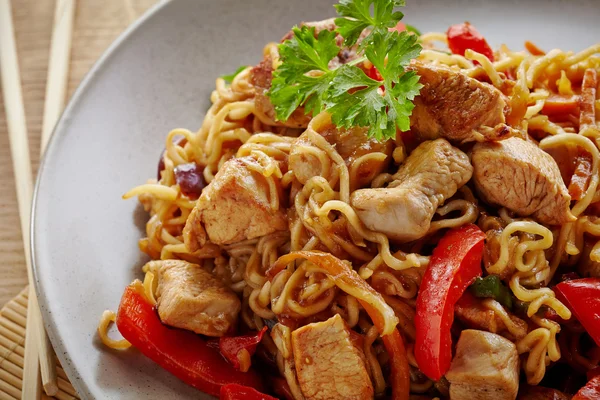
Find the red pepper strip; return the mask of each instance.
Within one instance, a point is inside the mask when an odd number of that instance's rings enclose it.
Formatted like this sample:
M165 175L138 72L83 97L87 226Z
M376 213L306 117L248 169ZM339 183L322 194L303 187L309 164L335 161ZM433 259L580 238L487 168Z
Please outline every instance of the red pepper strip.
M582 152L583 153L576 158L576 167L568 187L568 190L572 200L580 200L584 195L592 174L592 161L591 157L588 153Z
M373 64L366 74L372 79L379 81L383 81L383 78L377 69Z
M591 369L586 372L587 379L590 380L597 376L600 376L600 366L598 366L596 367Z
M383 342L390 357L392 393L392 400L409 400L410 379L408 359L401 335L395 327L398 321L393 311L378 292L376 291L346 263L329 253L314 251L296 251L280 257L267 271L267 276L272 278L287 265L296 259L303 258L316 265L319 271L323 272L333 279L336 285L345 292L357 298L370 317L382 336Z
M258 391L253 388L236 384L228 384L221 387L219 400L278 400L271 396L262 393Z
M589 382L574 395L571 400L596 400L600 399L600 376L595 376L597 377L592 378Z
M464 55L467 49L469 49L482 54L487 57L490 61L494 62L494 56L493 51L482 35L478 32L476 28L467 22L463 24L458 24L450 27L447 32L448 45L451 52L455 54Z
M134 283L126 288L122 298L117 315L116 324L120 333L139 350L146 356L186 383L204 392L215 396L219 395L221 386L231 383L235 383L261 390L263 386L260 376L254 371L243 373L236 370L216 351L207 346L206 341L189 331L170 328L162 324L154 308L146 299L139 287Z
M383 81L383 78L377 69L373 64L368 70L367 73L367 77L368 75L371 79L379 81ZM381 84L380 89L383 91L385 91L385 86Z
M572 312L598 346L600 346L600 318L597 317L600 312L600 278L586 278L567 281L557 284L554 288L557 298L565 304Z
M237 370L240 370L240 351L245 350L248 352L250 357L255 353L257 347L268 328L265 326L262 330L254 334L232 337L221 337L219 341L219 346L221 354L232 363ZM246 372L247 368L243 368L241 372Z
M416 329L415 350L415 357L421 371L430 378L437 381L446 373L450 366L452 355L451 345L452 341L450 329L453 322L455 305L464 292L474 279L482 274L481 263L485 235L476 225L469 224L449 231L443 236L434 250L427 268L423 277L416 303L415 325Z

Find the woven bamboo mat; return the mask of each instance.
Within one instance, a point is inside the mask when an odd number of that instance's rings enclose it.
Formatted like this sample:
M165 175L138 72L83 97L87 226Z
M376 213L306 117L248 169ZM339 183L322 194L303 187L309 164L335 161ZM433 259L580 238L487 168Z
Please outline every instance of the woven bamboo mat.
M26 326L26 320L28 297L28 289L24 288L20 294L6 304L0 311L0 400L20 400L22 387L24 346ZM64 371L61 367L57 358L57 370L59 391L57 395L53 398L61 400L69 400L78 399L76 392L70 383ZM53 399L47 396L42 396L43 399Z

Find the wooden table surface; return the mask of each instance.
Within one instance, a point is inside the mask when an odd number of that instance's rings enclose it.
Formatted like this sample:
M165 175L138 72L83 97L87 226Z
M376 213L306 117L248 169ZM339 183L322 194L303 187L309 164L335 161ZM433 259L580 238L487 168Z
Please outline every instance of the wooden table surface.
M49 52L55 4L53 0L12 0L12 8L24 98L33 172L37 171L39 160L39 152ZM85 74L114 39L130 24L158 0L75 0L76 6L69 75L68 94L69 98ZM16 295L27 283L26 272L11 159L3 100L0 94L0 273L0 306Z

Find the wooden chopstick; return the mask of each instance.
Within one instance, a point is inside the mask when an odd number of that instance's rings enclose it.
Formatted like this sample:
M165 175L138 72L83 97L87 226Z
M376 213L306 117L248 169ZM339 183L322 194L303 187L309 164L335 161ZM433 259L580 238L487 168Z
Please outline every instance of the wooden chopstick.
M47 81L40 149L40 154L43 155L54 128L64 107L67 87L72 33L75 8L75 0L56 0L53 28L50 50ZM41 362L41 375L44 391L49 396L56 396L59 391L55 362Z
M75 8L75 0L56 0L52 38L50 50L48 71L43 120L41 139L40 153L43 155L49 139L64 107L66 96L69 68L71 41Z
M9 0L0 0L0 68L4 101L14 173L17 196L29 286L29 303L27 315L27 326L25 344L23 387L21 398L25 400L39 399L41 395L40 374L40 362L51 368L54 363L48 340L44 329L41 315L35 292L31 264L29 240L29 233L30 211L33 187L29 148L19 69L12 17L11 5Z
M50 51L42 130L41 137L40 154L43 155L55 125L64 107L67 87L74 14L75 10L75 0L56 0L53 28ZM56 396L59 390L55 364L51 362L41 362L41 375L44 391L49 396Z

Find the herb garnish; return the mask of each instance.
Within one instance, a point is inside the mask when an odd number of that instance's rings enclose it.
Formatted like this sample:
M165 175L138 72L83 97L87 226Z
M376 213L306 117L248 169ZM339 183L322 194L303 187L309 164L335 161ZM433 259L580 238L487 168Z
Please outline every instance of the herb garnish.
M247 68L247 66L240 66L234 73L227 75L223 75L219 78L221 78L227 82L230 83L233 81L236 76Z
M379 140L395 138L397 129L404 131L409 129L409 118L414 107L412 101L422 87L415 72L405 70L411 59L416 58L421 50L417 36L405 31L400 33L388 29L397 25L404 15L395 8L405 5L404 0L341 0L335 7L340 17L335 20L337 27L336 31L323 30L316 36L314 27L293 27L293 37L279 45L280 66L274 71L272 85L268 94L275 108L277 119L284 121L299 107L303 106L306 112L315 115L324 110L331 114L333 123L338 127L369 126L368 135ZM358 47L358 59L331 70L328 63L342 50L336 43L336 33L344 37L344 46L353 47L365 30L369 31ZM376 68L383 79L379 81L371 78L357 65L367 60Z

